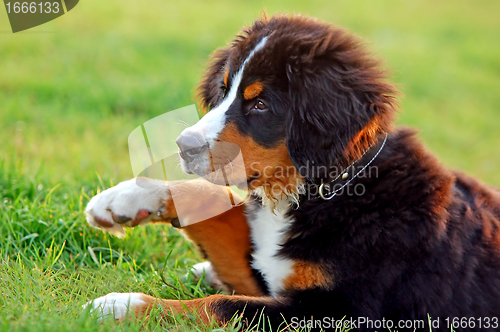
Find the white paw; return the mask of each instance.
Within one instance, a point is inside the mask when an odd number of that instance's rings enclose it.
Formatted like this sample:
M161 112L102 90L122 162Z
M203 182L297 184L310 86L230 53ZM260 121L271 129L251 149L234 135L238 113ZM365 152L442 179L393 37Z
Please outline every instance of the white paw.
M91 199L86 208L85 212L88 223L94 227L103 229L122 238L125 234L123 226L131 227L146 223L152 220L159 219L157 213L163 207L164 203L168 197L167 185L163 181L141 178L138 186L136 179L133 179L122 182L117 185L98 194Z
M215 289L223 288L223 285L212 266L211 262L206 261L204 262L195 264L191 269L191 271L195 276L198 280L204 276L205 282Z
M96 313L100 322L107 317L112 317L117 320L124 318L128 312L133 312L134 309L139 306L145 306L146 302L143 299L144 294L140 293L111 293L88 302L82 306L84 310L89 306L91 307L90 312L92 313Z

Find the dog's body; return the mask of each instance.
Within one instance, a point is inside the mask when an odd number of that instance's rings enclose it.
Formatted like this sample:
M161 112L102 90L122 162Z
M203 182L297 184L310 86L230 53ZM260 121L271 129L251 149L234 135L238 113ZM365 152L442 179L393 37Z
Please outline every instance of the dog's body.
M392 330L429 330L428 314L434 331L445 330L458 319L468 319L457 330L496 330L500 325L500 193L466 176L445 170L422 146L408 129L391 129L395 89L384 81L385 74L354 38L339 29L300 17L275 17L269 20L258 21L235 40L233 44L217 53L200 86L201 104L211 110L196 125L185 130L178 139L184 171L201 175L214 167L214 157L206 152L222 141L238 144L245 161L246 181L255 193L247 203L208 220L181 229L199 247L210 263L198 266L213 278L217 277L227 290L238 295L218 295L191 301L159 300L167 312L196 311L204 321L228 322L238 312L249 323L262 312L274 328L297 327L300 320L322 320L314 328L329 329L333 319L350 321L357 330L384 330L373 321L392 320ZM134 226L152 221L167 222L176 219L180 206L173 207L168 185L151 179L148 188L138 187L131 179L92 198L86 212L91 225L109 229L121 225ZM157 299L142 294L111 294L94 301L94 307L104 304L105 312L119 313L127 303L139 314L149 311ZM343 170L334 174L317 172L318 166ZM189 195L189 209L204 203ZM198 147L192 144L192 136L205 144ZM185 183L186 191L195 192L193 184ZM397 325L404 320L416 320L404 326ZM325 189L327 184L343 192Z

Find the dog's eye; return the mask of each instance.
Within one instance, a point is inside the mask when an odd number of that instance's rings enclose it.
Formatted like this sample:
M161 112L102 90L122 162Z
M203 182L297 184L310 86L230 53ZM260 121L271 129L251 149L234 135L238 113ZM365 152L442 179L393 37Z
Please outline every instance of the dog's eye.
M227 87L225 85L221 85L222 96L225 97L227 93Z
M258 111L261 112L267 110L267 105L261 100L257 100L253 108Z

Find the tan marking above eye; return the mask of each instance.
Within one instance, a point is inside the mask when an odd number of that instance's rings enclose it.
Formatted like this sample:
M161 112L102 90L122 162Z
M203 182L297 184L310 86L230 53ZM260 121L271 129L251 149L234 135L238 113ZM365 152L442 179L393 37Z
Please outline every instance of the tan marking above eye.
M246 100L250 100L255 98L263 91L263 87L264 87L262 82L256 81L258 82L255 82L246 87L244 91L244 99Z
M227 68L224 75L224 79L223 81L226 88L227 88L228 84L229 71L229 67L228 70Z

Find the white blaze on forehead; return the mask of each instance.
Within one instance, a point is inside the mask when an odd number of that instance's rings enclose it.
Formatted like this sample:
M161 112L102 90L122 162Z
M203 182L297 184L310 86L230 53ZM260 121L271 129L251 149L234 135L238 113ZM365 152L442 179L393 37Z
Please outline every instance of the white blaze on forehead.
M241 66L239 70L234 77L233 82L229 91L229 92L221 103L215 108L209 112L199 121L194 125L184 130L183 134L197 133L204 137L206 142L210 144L213 143L222 130L224 126L226 118L226 113L236 98L239 87L242 79L245 66L255 53L264 47L268 37L264 37L255 47L250 53Z

